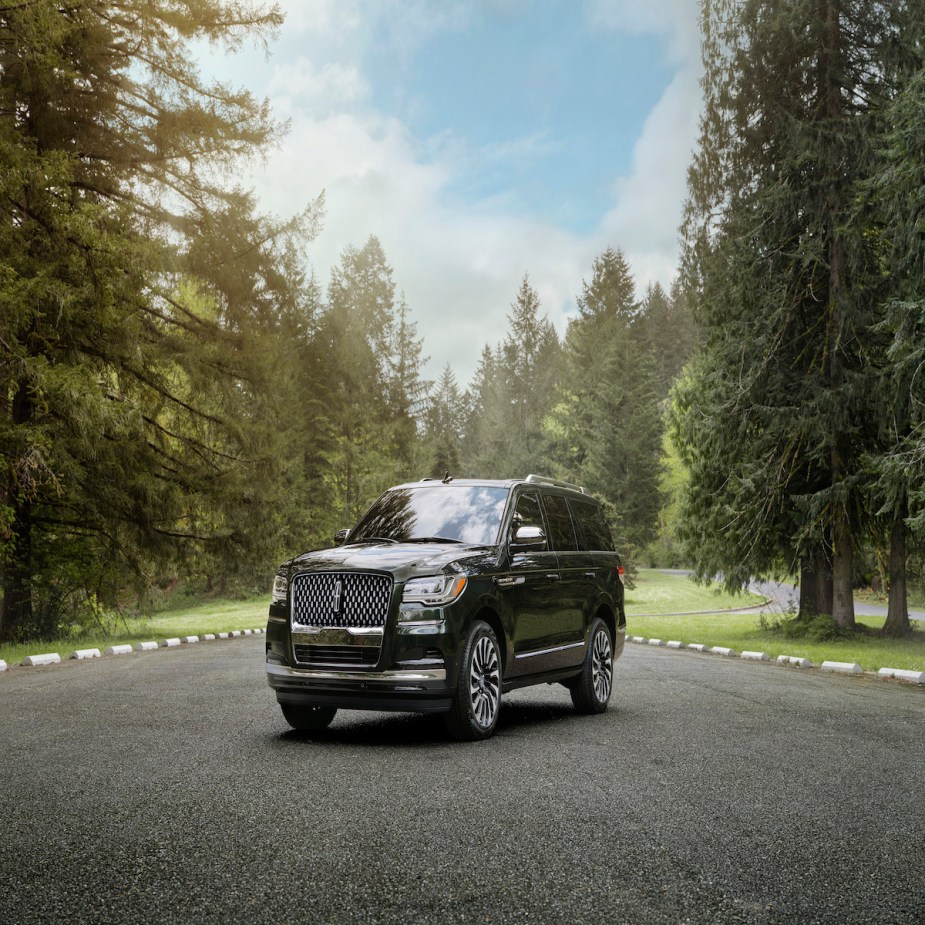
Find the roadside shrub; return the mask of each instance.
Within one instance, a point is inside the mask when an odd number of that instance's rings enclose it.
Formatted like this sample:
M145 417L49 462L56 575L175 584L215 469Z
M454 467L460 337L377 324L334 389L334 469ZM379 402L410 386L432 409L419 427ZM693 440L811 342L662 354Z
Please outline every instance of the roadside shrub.
M758 621L759 629L771 635L792 640L801 640L809 642L822 642L840 639L848 639L861 635L868 635L869 629L861 623L853 629L841 628L830 614L798 614L791 608L780 615L761 614Z

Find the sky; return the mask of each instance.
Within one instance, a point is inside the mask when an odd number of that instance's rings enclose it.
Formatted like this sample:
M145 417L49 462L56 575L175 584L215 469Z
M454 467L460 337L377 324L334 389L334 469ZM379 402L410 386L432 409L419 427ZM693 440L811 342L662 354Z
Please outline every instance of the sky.
M203 70L269 99L276 117L290 121L289 134L246 177L265 209L281 217L297 213L324 192L325 218L305 257L324 288L345 247L361 247L371 234L380 239L424 344L426 377L436 379L447 363L465 387L486 344L497 345L507 329L505 320L525 273L558 332L562 335L595 258L609 246L624 251L642 297L647 285L658 281L667 289L675 275L678 253L677 231L701 105L697 0L280 0L287 20L266 54L251 48L232 56L201 49Z

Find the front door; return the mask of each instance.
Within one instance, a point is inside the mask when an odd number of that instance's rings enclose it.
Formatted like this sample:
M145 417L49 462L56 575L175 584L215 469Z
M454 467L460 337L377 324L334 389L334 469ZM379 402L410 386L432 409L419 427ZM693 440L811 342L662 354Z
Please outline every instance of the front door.
M516 505L511 531L513 535L520 526L538 527L543 531L544 542L523 550L512 544L508 573L499 577L499 586L506 589L513 616L513 629L514 657L510 672L513 677L550 670L557 666L557 634L561 623L560 577L556 553L550 550L546 539L547 529L538 497L535 493L529 492L520 495Z

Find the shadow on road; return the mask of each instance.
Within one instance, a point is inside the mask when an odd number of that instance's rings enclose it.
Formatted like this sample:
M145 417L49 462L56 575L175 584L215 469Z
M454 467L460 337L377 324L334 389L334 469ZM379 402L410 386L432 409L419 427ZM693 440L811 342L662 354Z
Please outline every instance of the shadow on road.
M318 744L378 747L427 747L439 744L457 744L446 732L440 715L392 713L372 714L341 711L330 728L315 732L288 730L276 736L276 742L282 745L303 744ZM503 702L495 735L501 736L534 727L548 726L561 722L579 723L588 720L575 712L566 696L564 703L516 702Z

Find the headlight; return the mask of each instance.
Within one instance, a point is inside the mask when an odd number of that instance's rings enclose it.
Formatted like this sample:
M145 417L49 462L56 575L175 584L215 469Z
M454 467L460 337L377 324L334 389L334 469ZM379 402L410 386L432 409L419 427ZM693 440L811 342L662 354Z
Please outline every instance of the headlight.
M277 574L274 579L272 591L272 604L285 604L287 600L288 582L288 577L282 574Z
M467 581L466 577L451 575L436 576L409 580L405 585L403 595L403 603L420 603L428 605L442 605L450 603L459 597L466 585Z

